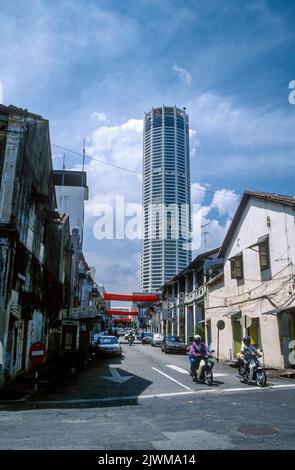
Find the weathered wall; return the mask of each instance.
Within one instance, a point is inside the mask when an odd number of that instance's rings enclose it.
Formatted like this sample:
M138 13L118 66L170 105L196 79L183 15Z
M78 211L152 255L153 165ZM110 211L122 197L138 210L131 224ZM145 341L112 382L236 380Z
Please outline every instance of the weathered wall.
M216 322L220 319L224 320L226 325L224 330L220 332L220 356L224 359L230 359L230 350L233 350L233 336L231 320L223 315L238 311L243 315L248 315L253 318L259 318L261 342L264 353L265 364L270 367L284 367L284 362L278 321L280 308L295 307L295 302L293 289L295 257L295 241L294 212L291 207L268 201L263 201L251 198L237 227L226 253L224 271L225 287L208 290L206 306L206 318L211 319L213 343L216 348L217 335ZM269 235L270 261L270 279L265 281L260 271L258 250L248 249L263 235ZM239 281L231 278L229 258L241 252L243 253L244 275L244 281ZM246 334L245 328L242 334Z

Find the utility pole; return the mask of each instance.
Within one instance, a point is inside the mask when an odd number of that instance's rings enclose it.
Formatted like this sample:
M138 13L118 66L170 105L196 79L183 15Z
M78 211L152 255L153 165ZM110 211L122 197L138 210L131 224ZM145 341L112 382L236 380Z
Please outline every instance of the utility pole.
M85 139L84 137L83 144L83 158L82 171L84 171L85 161Z
M202 234L204 237L204 250L206 253L207 245L207 236L209 233L207 229L206 228L209 224L210 226L210 221L209 223L202 225L201 226Z

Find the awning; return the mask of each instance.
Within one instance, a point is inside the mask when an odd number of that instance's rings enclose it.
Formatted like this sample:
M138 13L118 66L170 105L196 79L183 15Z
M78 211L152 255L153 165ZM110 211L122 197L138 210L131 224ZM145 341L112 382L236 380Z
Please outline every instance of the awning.
M238 252L240 253L237 253L233 256L227 259L229 260L229 261L241 256L242 256L242 252Z
M259 245L260 244L265 242L268 241L269 237L268 233L267 235L262 236L257 239L257 242L253 244L248 247L250 249Z
M262 312L262 315L277 315L277 314L286 312L295 313L295 308L293 305L292 307L276 308L270 310L265 312Z
M229 312L223 315L223 317L234 318L238 319L241 318L241 311L236 311L232 312Z

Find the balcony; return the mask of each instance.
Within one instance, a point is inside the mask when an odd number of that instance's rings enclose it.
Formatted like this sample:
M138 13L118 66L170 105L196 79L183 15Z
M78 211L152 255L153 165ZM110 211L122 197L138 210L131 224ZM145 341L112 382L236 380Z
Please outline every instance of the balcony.
M191 292L186 294L185 295L184 299L185 303L190 303L194 301L198 301L202 299L204 296L206 292L206 285L202 285Z

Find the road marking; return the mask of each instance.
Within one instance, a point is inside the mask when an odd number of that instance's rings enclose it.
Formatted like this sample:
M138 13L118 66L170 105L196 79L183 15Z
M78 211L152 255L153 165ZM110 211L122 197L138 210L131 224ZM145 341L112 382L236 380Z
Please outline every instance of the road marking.
M166 365L167 367L177 371L177 372L181 372L180 373L188 375L189 374L188 370L186 370L177 366L173 365Z
M182 368L174 365L165 365L168 367L180 373L188 375L189 374L188 370ZM217 373L213 372L213 377L222 377L227 376L230 374L221 373Z
M176 392L164 393L145 395L123 396L108 397L85 399L61 400L52 400L34 401L26 402L27 404L44 405L73 404L82 403L98 403L103 402L124 401L128 401L132 400L145 399L167 397L174 396L189 395L196 394L195 390L184 392ZM215 390L207 390L213 392ZM203 390L201 390L197 393L199 393Z
M159 370L154 367L152 367L152 369L163 375L174 382L186 389L189 390L191 390L191 388L179 382L173 378L163 372Z
M156 398L161 398L177 396L196 395L210 393L221 394L222 392L247 391L256 391L261 390L261 391L277 389L278 388L294 388L295 384L286 384L284 385L275 385L264 388L257 387L245 388L217 389L207 389L193 390L182 392L176 392L153 394L145 395L123 396L108 397L85 399L61 400L55 400L29 401L23 402L20 404L40 405L56 405L60 404L93 403L123 401L136 400ZM5 404L5 405L13 403L20 403L20 400L1 400L0 403L1 405Z
M281 385L270 385L265 387L261 387L251 386L249 388L245 386L245 388L235 388L225 389L221 389L219 390L224 392L241 391L266 390L280 388L290 388L295 387L295 384L283 384Z
M111 375L112 376L103 376L102 378L113 381L113 382L122 384L123 383L132 378L132 376L121 376L118 370L114 367L110 366L109 368Z
M295 387L295 384L284 384L280 385L273 385L268 388L278 388L291 387Z
M220 391L224 392L241 391L256 391L260 389L263 390L263 387L255 387L247 388L246 386L243 388L241 387L225 389L221 389ZM268 388L270 388L269 386Z

